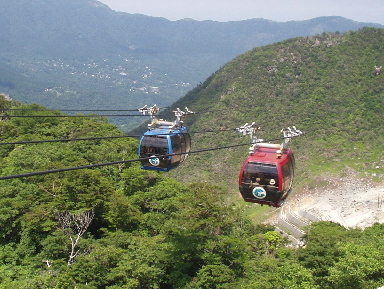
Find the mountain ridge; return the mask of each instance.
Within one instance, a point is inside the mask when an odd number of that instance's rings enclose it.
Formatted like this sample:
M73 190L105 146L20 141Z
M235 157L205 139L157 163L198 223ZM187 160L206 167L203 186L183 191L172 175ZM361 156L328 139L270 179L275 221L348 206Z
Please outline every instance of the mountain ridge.
M291 141L291 145L296 152L298 180L299 186L317 186L321 181L321 175L326 172L337 175L348 174L349 169L353 169L359 175L379 181L384 178L383 165L379 151L383 133L383 128L380 121L384 111L383 95L384 87L383 75L374 76L374 66L384 62L380 52L384 44L384 29L364 28L356 32L348 32L344 34L331 33L310 37L295 38L262 47L258 47L239 56L217 71L204 83L173 104L169 110L186 106L193 111L200 113L184 120L191 131L218 130L216 134L205 135L193 134L192 138L194 145L192 150L210 147L225 146L249 141L249 137L240 136L234 132L220 132L220 129L233 129L247 123L254 122L263 129L256 136L265 139L277 139L281 128L294 125L307 134ZM176 172L171 172L171 176L187 181L203 180L209 182L219 183L230 190L237 190L236 186L237 173L247 153L245 148L231 148L229 153L219 151L206 154L204 157L192 155ZM193 169L195 174L187 173Z
M0 85L0 92L26 103L38 103L52 109L85 108L108 109L141 107L145 104L156 103L161 106L167 106L184 95L218 69L233 58L255 47L266 45L289 38L332 31L356 30L364 26L383 26L379 24L357 22L340 17L321 17L304 21L277 22L258 18L241 21L233 21L229 22L184 20L171 21L164 18L118 12L97 1L66 1L60 0L53 2L45 0L33 1L20 0L10 1L2 0L0 14L0 40L3 44L0 48L0 64L12 69L14 73L1 73L0 77L5 85ZM138 124L135 120L124 118L111 120L115 123L129 124L131 128Z

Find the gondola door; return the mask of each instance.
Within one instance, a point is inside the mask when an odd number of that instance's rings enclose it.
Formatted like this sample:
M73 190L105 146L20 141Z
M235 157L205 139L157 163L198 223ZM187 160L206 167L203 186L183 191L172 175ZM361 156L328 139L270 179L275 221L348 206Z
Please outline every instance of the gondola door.
M140 157L144 159L141 161L143 169L148 169L166 171L170 170L171 161L171 157L167 156L163 157L160 156L169 155L170 153L169 136L163 135L144 135L141 140L140 145Z

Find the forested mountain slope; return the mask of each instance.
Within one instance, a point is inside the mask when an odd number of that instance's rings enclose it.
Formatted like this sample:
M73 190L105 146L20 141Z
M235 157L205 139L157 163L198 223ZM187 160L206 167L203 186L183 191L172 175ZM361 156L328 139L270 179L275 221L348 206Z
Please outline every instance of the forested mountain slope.
M296 38L254 49L238 57L213 74L210 78L173 105L173 108L186 106L199 114L186 119L186 124L193 131L229 129L239 127L246 123L256 122L262 129L257 136L264 139L274 139L281 136L279 131L285 127L294 125L307 135L292 140L291 145L296 154L297 172L298 182L311 183L324 173L340 175L351 169L376 180L383 179L384 173L384 165L381 151L383 142L384 128L382 121L384 113L384 75L374 76L375 66L383 66L384 30L365 28L358 31L341 34L330 33L309 37ZM236 180L239 169L247 153L247 147L239 147L192 156L172 175L186 182L200 180L221 184L225 188L236 189ZM192 135L193 150L243 143L250 139L232 131Z
M303 288L307 289L330 288L377 288L384 284L382 251L384 247L383 225L377 224L363 231L356 229L348 230L334 223L322 222L313 224L308 234L305 248L294 248L270 226L256 225L245 215L243 210L227 200L227 193L220 187L205 183L183 184L157 172L141 170L137 161L90 169L85 168L72 171L49 173L22 178L0 179L0 288L77 288L110 289L125 288L140 289L161 288ZM102 163L136 158L137 141L130 138L111 139L107 137L120 135L120 131L103 118L69 117L57 111L51 111L37 105L25 105L0 98L0 109L17 109L17 115L1 119L0 124L1 135L0 154L0 177L6 176ZM105 137L101 139L79 140L79 138ZM188 172L193 175L196 170L192 169Z
M344 228L334 223L320 222L311 225L304 249L287 247L287 241L269 226L257 224L263 217L250 218L244 214L244 208L229 200L228 196L235 196L237 173L248 149L248 145L240 147L193 154L178 168L166 174L142 170L137 162L114 165L0 180L0 288L260 288L378 288L384 284L383 239L383 225L377 224L364 230ZM292 140L291 144L296 153L297 175L295 186L318 183L322 174L342 176L353 170L375 181L383 180L383 160L382 155L384 102L383 98L384 84L383 74L374 76L374 66L381 66L384 41L384 29L365 28L355 32L296 38L254 49L238 57L220 69L172 107L187 107L198 113L185 119L190 131L223 130L209 133L192 133L193 150L250 142L248 137L226 130L254 121L263 128L258 136L267 139L277 138L282 127L295 125L307 135ZM26 105L0 97L0 108L11 116L1 119L0 176L6 176L137 158L137 141L131 138L63 141L64 139L121 136L121 131L104 118L68 117L58 111L50 111L39 105ZM16 141L63 140L58 142L20 143ZM166 110L162 115L171 117Z

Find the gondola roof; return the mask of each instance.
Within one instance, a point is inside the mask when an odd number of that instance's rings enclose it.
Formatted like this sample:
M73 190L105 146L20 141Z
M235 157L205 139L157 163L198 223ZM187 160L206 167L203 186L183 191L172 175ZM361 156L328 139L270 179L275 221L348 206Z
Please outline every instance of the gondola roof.
M262 161L260 162L271 163L284 162L284 161L288 156L287 150L282 150L280 156L278 156L277 151L280 149L275 148L271 148L259 146L257 146L254 151L250 156L249 154L249 161L258 160Z

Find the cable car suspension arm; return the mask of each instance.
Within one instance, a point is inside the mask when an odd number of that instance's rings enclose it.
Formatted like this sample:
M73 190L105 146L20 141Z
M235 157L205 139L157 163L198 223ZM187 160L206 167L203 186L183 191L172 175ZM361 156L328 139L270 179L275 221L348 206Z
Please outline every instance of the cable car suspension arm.
M256 126L254 122L250 124L247 123L240 127L235 129L240 133L244 135L250 134L252 146L249 149L249 153L253 153L255 148L255 147L260 146L273 148L277 148L281 150L284 150L288 148L288 144L291 138L299 136L305 133L299 130L294 126L283 129L281 131L283 134L284 140L282 144L277 144L265 143L264 144L263 139L257 139L256 134L255 136L256 131L260 130L260 127Z
M289 127L285 129L282 129L281 132L283 133L284 139L283 145L283 149L287 149L288 148L288 144L291 138L300 136L304 134L303 132L299 130L294 126L292 126L292 128Z
M155 105L149 108L146 104L144 107L138 109L138 111L142 112L144 115L149 114L151 118L151 122L152 123L148 124L148 129L151 129L159 125L167 126L171 129L177 127L181 127L183 124L182 118L188 115L194 114L194 112L193 112L186 107L185 108L186 111L183 111L178 108L172 112L176 115L176 120L173 122L166 121L162 119L156 119L155 114L161 109Z

